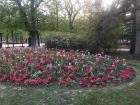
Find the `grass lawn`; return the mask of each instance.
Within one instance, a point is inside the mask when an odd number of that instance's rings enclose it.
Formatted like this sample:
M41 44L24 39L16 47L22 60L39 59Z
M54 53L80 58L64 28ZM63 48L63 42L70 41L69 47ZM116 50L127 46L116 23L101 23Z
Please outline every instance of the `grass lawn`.
M55 86L39 88L31 89L33 88L22 88L18 87L16 88L12 86L0 84L0 105L140 105L140 61L133 60L129 60L128 63L134 67L136 68L137 76L132 82L127 84L115 87L108 87L101 89L96 89L94 90L85 88L79 89L75 89L63 87Z

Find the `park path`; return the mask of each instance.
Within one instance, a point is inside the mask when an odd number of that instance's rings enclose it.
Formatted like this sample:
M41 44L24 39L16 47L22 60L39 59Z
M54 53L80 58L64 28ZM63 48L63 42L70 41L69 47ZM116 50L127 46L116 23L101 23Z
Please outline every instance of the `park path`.
M8 44L2 44L2 48L11 47L13 47L13 44L9 44L9 47ZM14 44L14 47L21 47L22 45L23 44ZM28 47L28 44L26 43L24 44L23 45L24 47ZM40 45L41 47L45 45L45 43L41 43Z

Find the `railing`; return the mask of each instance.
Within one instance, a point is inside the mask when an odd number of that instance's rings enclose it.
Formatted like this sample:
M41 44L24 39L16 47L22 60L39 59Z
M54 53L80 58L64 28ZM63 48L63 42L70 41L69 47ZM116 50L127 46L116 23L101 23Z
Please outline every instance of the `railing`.
M27 39L26 39L21 36L17 36L19 37L15 36L10 37L8 36L3 36L2 32L1 34L0 32L0 48L2 48L4 44L5 45L7 46L5 47L15 47L15 45L19 44L17 45L22 45L19 47L24 47L24 43L27 43ZM11 45L13 46L8 46Z

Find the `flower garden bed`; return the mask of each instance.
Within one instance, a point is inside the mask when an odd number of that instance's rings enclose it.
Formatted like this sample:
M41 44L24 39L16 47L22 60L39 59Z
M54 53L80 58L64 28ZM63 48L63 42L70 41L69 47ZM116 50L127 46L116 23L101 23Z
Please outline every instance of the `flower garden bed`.
M48 85L51 84L51 85L56 84L62 86L66 86L87 87L104 87L110 84L116 84L124 82L130 81L135 77L135 73L132 67L128 66L123 58L123 60L121 60L117 59L119 58L113 58L110 56L102 54L98 54L94 55L89 53L90 52L79 51L75 51L69 50L71 51L60 50L41 48L36 49L26 48L16 48L12 49L0 49L0 81L2 82L6 82L11 83L16 85L29 86L36 86L44 84Z

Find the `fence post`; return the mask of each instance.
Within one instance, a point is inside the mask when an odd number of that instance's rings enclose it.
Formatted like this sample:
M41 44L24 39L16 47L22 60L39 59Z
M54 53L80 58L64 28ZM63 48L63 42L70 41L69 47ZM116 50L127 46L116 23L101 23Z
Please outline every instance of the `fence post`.
M24 41L23 40L23 36L20 36L20 41L22 45L23 48L24 46L23 45Z
M13 31L11 32L12 36L12 42L14 48L14 35Z
M0 48L2 48L2 33L0 33Z
M6 39L7 48L9 48L9 38L7 34Z

